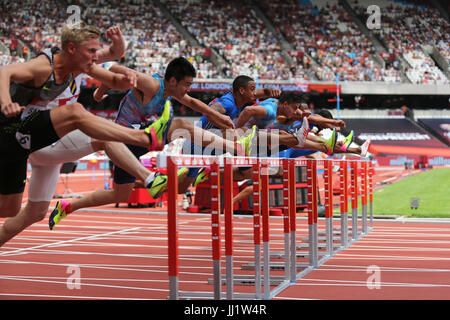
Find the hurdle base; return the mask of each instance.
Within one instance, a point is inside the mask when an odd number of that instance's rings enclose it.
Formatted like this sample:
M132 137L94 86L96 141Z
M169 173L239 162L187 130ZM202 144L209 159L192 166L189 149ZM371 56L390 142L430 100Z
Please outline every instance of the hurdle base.
M256 284L255 277L251 275L234 275L233 280L234 284L243 285L248 285L250 286ZM286 276L270 276L269 278L269 282L271 286L278 285L282 283L282 282L286 280ZM226 281L227 281L226 277L222 277L221 281L223 285L226 285ZM264 275L261 275L260 281L262 285L264 280ZM213 284L214 279L208 279L208 284Z
M181 300L203 299L208 299L215 300L214 295L212 292L206 292L186 291L179 291L178 294L178 299ZM252 300L256 299L256 295L255 294L245 293L240 293L234 292L233 295L233 299L240 300ZM225 297L226 296L226 292L222 291L220 296ZM228 300L224 298L220 300Z

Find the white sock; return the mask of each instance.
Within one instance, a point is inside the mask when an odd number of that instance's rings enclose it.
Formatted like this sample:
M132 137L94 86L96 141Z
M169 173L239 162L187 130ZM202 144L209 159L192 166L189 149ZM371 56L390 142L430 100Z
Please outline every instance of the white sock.
M147 177L144 182L144 185L147 187L154 181L156 174L155 172L151 172Z

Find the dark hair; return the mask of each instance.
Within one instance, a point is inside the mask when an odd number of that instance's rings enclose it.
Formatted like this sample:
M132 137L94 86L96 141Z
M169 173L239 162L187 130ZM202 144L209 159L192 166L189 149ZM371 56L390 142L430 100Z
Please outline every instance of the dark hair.
M333 117L330 111L324 109L320 109L322 110L319 110L316 114L321 116L325 118L332 119L333 119Z
M165 72L164 78L167 82L168 81L173 77L178 81L180 81L184 79L184 78L188 76L192 77L196 77L196 71L193 65L187 60L183 57L179 57L174 59L168 64L168 65Z
M235 78L232 84L233 91L237 92L240 88L245 87L249 82L254 81L254 79L248 76L244 75L240 75Z
M280 103L288 102L288 104L293 103L299 103L303 102L302 96L297 93L292 91L283 91L278 99Z

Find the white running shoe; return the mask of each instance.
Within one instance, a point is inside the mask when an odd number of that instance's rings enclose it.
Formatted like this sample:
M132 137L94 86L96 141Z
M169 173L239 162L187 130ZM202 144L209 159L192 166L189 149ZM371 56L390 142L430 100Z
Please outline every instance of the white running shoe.
M309 123L306 117L304 117L302 123L301 127L293 134L297 139L298 140L298 144L297 147L301 147L300 148L304 146L309 132Z
M371 142L371 139L370 138L364 142L361 146L361 157L366 158L368 155L368 150L370 146Z

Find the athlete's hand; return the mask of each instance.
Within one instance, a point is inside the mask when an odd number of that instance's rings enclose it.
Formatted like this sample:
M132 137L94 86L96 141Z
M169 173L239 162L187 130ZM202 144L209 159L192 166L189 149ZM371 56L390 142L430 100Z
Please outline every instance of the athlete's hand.
M1 111L7 118L16 116L22 112L24 109L25 111L25 107L21 106L17 103L14 102L8 103L1 106Z
M346 127L346 125L344 121L342 120L335 120L335 126L338 127Z
M229 116L224 114L221 114L217 112L216 113L214 116L207 116L207 118L212 124L221 129L234 129L235 127L233 122Z
M117 43L123 41L123 39L121 31L119 27L115 26L111 27L106 30L106 37L112 41L113 43Z
M307 118L311 115L311 111L307 110L296 109L295 113L294 114L294 119L301 121L302 121L304 117L308 117Z
M235 127L234 123L233 122L230 117L226 115L222 115L221 118L222 126L226 129L234 129Z
M122 79L126 82L128 82L130 89L135 87L137 86L138 72L134 71L136 70L127 69L123 74L124 78Z
M101 101L107 97L109 96L107 94L103 94L103 92L101 92L100 87L98 88L94 91L93 97L96 102L100 102Z
M274 98L278 98L281 94L281 90L273 88L264 88L264 93L266 96L267 97Z

